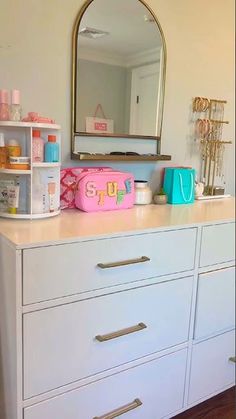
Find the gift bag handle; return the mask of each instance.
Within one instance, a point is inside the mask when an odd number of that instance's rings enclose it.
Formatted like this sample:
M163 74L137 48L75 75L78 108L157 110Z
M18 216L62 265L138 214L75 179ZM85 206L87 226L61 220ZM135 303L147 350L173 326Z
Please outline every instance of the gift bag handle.
M188 203L189 202L192 200L193 190L193 186L194 184L193 179L193 175L191 171L190 175L191 179L191 187L189 197L188 199L185 195L185 193L183 187L183 180L182 175L183 174L179 173L180 185L181 192L184 202Z
M104 119L107 119L104 112L101 104L99 103L96 108L95 110L94 117L96 117L99 110L100 110L101 113Z

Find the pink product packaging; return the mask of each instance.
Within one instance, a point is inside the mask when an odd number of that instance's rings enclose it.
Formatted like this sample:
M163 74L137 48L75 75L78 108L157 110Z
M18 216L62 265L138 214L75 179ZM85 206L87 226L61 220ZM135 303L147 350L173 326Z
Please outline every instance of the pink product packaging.
M65 168L61 170L60 183L60 205L61 209L71 209L75 208L75 192L78 176L82 173L108 171L112 171L111 167L73 167L69 168Z
M111 171L104 171L102 172L96 172L82 173L78 176L75 194L75 204L77 208L86 212L99 211L122 209L130 208L133 206L135 198L134 185L134 176L130 173Z
M56 121L52 119L47 117L40 116L38 113L34 112L28 112L27 116L22 119L22 122L33 122L49 124L54 124L55 122Z

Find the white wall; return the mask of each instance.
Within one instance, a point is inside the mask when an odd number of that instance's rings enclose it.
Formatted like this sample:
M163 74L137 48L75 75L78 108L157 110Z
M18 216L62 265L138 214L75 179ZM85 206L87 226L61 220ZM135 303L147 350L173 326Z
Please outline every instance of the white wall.
M226 117L232 123L224 128L224 138L234 140L234 0L197 0L146 0L157 16L164 32L167 46L167 71L162 142L162 154L172 154L173 163L198 165L199 157L194 152L190 138L191 127L190 118L191 99L195 96L203 96L226 99L228 103L226 107ZM31 110L55 118L63 127L63 165L77 164L70 161L70 91L71 45L72 26L83 0L12 0L0 0L0 87L5 88L19 88L22 92L22 103L25 113ZM156 178L158 180L160 164L124 164L120 163L113 166L133 171L137 177L152 178L152 185L156 188ZM234 192L234 157L233 146L229 146L226 156L226 173L227 191Z

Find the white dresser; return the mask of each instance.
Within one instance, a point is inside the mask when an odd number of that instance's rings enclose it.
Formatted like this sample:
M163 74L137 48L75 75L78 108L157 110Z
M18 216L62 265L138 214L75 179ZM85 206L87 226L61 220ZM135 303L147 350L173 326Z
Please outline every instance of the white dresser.
M120 417L130 419L152 419L169 418L234 385L235 367L234 329L235 325L234 232L234 198L212 202L198 202L190 206L158 206L136 207L127 211L87 214L76 211L67 211L55 219L35 221L0 221L0 419L110 419Z

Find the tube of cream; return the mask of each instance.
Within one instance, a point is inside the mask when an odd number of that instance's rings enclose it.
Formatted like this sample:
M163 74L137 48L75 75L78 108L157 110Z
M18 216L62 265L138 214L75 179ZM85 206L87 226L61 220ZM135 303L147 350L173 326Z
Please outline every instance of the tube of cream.
M14 185L16 186L7 186L7 193L8 209L9 213L14 214L18 213L17 212L17 209L19 205L19 189L20 189L19 185Z
M49 202L49 212L53 212L55 210L55 206L54 199L56 188L56 184L53 182L49 182L48 185Z

